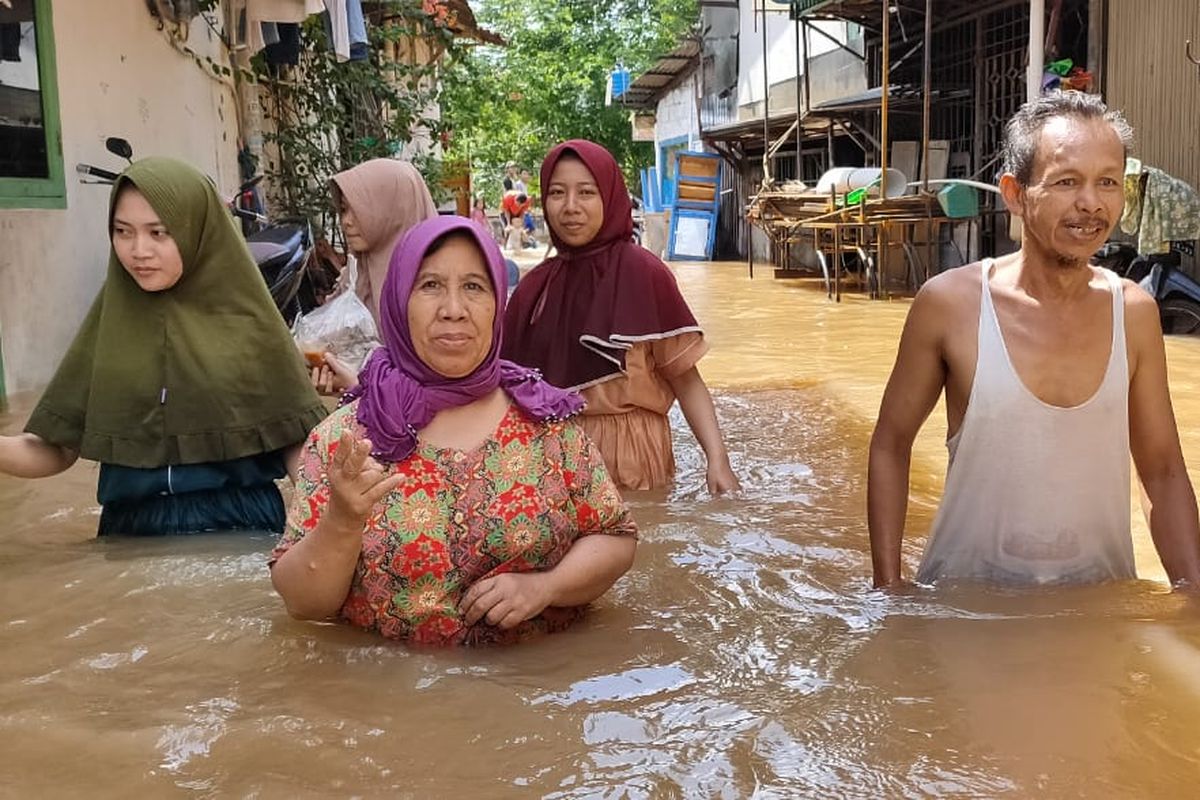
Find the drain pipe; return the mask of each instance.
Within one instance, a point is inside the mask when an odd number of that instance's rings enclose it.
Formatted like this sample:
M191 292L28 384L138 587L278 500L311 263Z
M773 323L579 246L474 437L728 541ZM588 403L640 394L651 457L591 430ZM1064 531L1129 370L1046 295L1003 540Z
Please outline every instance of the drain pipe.
M1045 15L1045 0L1031 0L1030 7L1029 40L1029 60L1027 74L1027 101L1032 101L1040 95L1042 79L1044 69Z

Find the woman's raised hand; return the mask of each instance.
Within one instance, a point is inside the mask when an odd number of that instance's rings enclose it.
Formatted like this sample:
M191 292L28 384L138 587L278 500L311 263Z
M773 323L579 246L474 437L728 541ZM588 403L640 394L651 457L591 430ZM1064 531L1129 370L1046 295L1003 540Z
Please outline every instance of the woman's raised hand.
M372 508L401 482L403 476L391 474L370 455L372 445L369 440L357 437L352 431L343 431L338 447L332 458L327 474L331 489L331 493L327 516L338 527L360 532Z

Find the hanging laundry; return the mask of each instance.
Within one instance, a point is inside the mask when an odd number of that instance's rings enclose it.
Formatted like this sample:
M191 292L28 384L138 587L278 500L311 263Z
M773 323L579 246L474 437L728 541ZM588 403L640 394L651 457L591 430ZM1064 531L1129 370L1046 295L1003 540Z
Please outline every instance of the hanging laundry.
M1191 185L1156 168L1143 166L1137 159L1129 159L1127 163L1125 190L1127 206L1121 221L1121 229L1128 234L1138 233L1138 252L1146 254L1163 253L1170 251L1170 242L1200 239L1200 194Z
M272 22L260 22L262 38L265 46L269 46L277 44L281 41L278 31L278 23Z
M350 42L346 0L324 0L326 10L324 19L327 37L331 48L336 55L337 61L342 62L350 60Z
M264 57L268 64L279 66L283 65L298 66L301 48L300 33L300 25L295 23L275 23L279 39L275 44L266 45L263 49Z
M21 23L17 22L0 23L0 61L20 62Z
M245 0L246 44L251 54L257 53L265 47L267 43L263 37L263 23L302 23L308 16L325 12L325 4L323 0Z
M368 42L365 19L360 0L325 0L326 10L326 32L339 62L366 60L369 56Z
M355 61L367 60L369 53L368 45L369 41L366 29L366 23L360 0L346 0L347 13L350 47L350 60Z

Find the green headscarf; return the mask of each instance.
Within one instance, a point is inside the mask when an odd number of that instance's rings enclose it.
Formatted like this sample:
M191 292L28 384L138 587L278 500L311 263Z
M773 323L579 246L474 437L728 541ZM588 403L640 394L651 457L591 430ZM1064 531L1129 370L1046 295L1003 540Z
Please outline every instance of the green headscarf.
M88 460L141 468L220 461L273 451L300 442L327 413L310 382L300 356L235 223L209 180L191 166L170 158L146 158L131 165L114 184L109 203L109 228L119 192L127 183L136 187L147 199L180 249L184 272L174 287L158 292L142 291L111 250L106 281L25 429L52 443L79 451Z

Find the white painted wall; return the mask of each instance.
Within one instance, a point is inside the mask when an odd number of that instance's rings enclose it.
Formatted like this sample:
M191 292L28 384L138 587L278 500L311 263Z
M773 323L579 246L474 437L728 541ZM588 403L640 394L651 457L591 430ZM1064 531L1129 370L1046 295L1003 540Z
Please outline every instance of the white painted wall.
M53 17L67 200L66 210L0 209L0 335L8 393L37 390L51 377L103 281L109 250L106 228L108 186L79 185L73 169L78 161L118 170L123 162L104 151L104 137L114 135L128 138L138 156L168 155L185 159L212 176L223 194L231 194L238 185L236 102L231 88L209 77L195 62L172 47L140 0L116 2L89 0L54 0ZM223 59L221 48L201 18L192 22L188 46L200 53Z
M661 143L687 136L689 150L704 151L700 134L697 101L698 84L700 79L699 71L693 71L690 76L660 99L656 111L655 138L655 156L658 175L662 176L665 165L661 163Z
M760 0L743 0L739 5L740 22L739 33L739 49L740 67L738 89L738 105L742 106L763 101L764 94L764 63L767 67L769 81L773 85L795 78L803 70L797 66L795 22L789 20L785 6L768 5L767 22L767 59L764 61L762 35L763 15L754 11L754 6L761 6ZM809 34L808 51L809 59L838 47L825 36L813 32ZM846 42L846 23L825 21L812 23L840 41ZM773 8L784 8L783 13Z
M656 111L656 139L660 142L685 136L691 141L698 142L700 138L699 121L696 101L698 89L699 73L694 71L686 79L660 99Z

